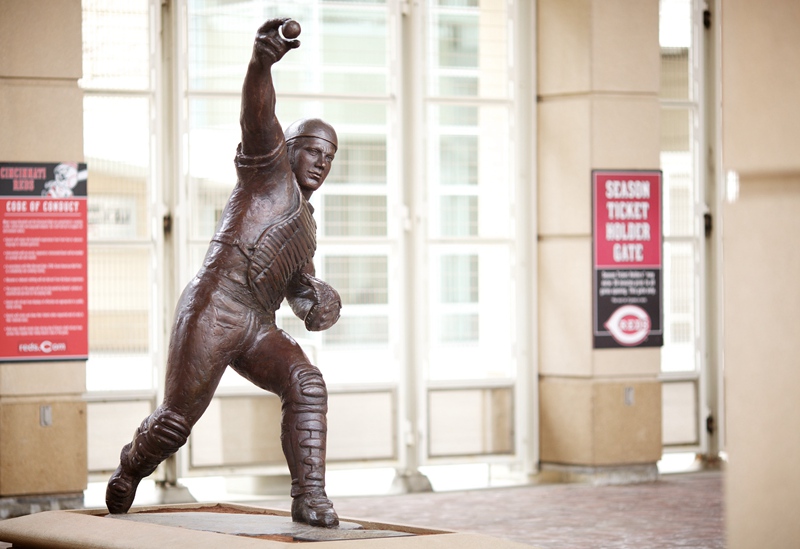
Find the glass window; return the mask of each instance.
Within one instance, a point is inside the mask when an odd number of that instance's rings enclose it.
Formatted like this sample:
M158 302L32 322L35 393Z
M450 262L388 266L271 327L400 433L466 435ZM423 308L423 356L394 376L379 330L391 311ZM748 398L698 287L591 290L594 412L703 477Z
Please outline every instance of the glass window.
M84 93L84 150L88 168L89 304L89 359L87 363L87 387L88 391L154 390L154 342L158 324L154 307L154 272L156 246L152 230L154 151L153 111L155 83L151 81L151 24L150 3L146 0L125 1L121 0L104 1L88 0L83 3L83 78L79 81Z
M430 98L428 123L429 141L436 146L427 149L429 207L431 219L430 230L431 237L464 237L509 238L513 233L513 218L510 214L513 192L510 175L511 162L509 116L510 102L506 105L484 104L477 100L473 106L456 108L438 103L435 98Z
M324 235L329 236L387 236L387 205L385 196L354 196L330 194L324 197Z
M696 343L697 318L695 287L696 273L695 246L690 242L665 241L664 246L664 288L663 292L664 310L664 345L662 349L662 372L696 371Z
M442 236L451 237L458 237L477 236L478 232L478 201L476 196L455 196L449 195L441 197L441 224L440 231Z
M325 259L325 270L328 282L338 290L343 302L349 304L388 304L388 259L384 256L333 256L327 255Z
M508 3L504 1L430 0L427 23L429 37L426 58L428 73L426 121L428 134L426 195L429 213L427 258L429 272L428 303L429 317L428 380L439 382L469 379L514 378L516 366L512 350L515 336L512 326L513 306L512 264L514 253L514 198L511 116L513 106L508 93L513 83L511 70Z
M147 240L150 236L150 176L151 168L150 145L150 97L138 95L107 95L100 93L86 93L84 99L84 150L91 176L88 180L88 217L90 241L113 240Z
M336 168L330 174L327 182L339 184L362 184L385 185L387 178L387 150L386 135L344 135L339 138L339 149L336 154L335 163Z
M699 259L704 243L698 220L701 215L701 175L698 170L700 150L699 139L699 104L692 90L696 89L699 77L694 66L692 0L660 0L661 87L661 166L663 173L663 198L664 263L663 267L664 345L662 349L662 372L699 372L697 345L699 341Z
M513 307L513 291L511 267L511 244L481 243L477 240L469 244L442 244L429 246L429 280L438 282L429 288L428 318L430 335L428 353L429 361L428 376L431 381L470 379L474 380L500 378L513 379L516 369L513 348L515 333L512 319Z
M274 76L276 84L281 93L339 93L368 95L388 93L388 52L387 11L385 2L314 2L290 3L273 0L258 1L248 0L189 0L189 86L191 90L225 90L236 92L240 90L255 33L253 22L279 17L289 17L301 22L301 47L287 56L275 67Z
M455 0L451 1L428 0L428 91L431 96L452 97L508 97L510 89L509 85L511 76L509 3L504 0L468 1Z
M696 182L695 165L695 143L692 129L695 116L693 107L664 107L661 111L661 166L663 171L665 192L663 197L664 219L663 229L666 237L679 236L694 236Z
M442 255L441 260L441 294L443 303L474 303L478 301L478 256L474 254L468 255Z
M691 94L693 80L691 62L692 36L692 0L660 0L660 14L659 39L661 50L661 99L668 99L687 100L692 99Z
M462 136L442 135L440 139L440 182L444 185L476 185L478 178L478 137L473 135Z

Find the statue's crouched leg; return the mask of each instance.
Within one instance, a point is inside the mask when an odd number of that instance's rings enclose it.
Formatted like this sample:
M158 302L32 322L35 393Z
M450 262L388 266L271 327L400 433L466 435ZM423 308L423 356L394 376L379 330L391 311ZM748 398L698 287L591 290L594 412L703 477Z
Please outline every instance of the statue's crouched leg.
M317 368L309 364L297 364L290 369L290 383L287 391L282 395L283 407L283 415L281 439L292 479L292 520L316 526L331 527L339 523L338 517L325 491L325 479L327 390L321 374Z
M106 494L106 502L109 512L113 514L122 514L127 512L133 503L138 485L141 480L153 473L159 464L178 450L187 440L191 430L191 426L185 417L171 410L160 407L144 420L134 435L133 440L123 447L120 457L120 464L108 482Z

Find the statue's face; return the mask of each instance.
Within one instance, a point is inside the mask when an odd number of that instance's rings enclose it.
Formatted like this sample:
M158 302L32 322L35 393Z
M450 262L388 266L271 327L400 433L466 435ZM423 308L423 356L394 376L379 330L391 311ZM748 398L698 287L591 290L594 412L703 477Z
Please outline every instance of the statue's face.
M320 187L325 180L330 171L335 154L335 148L329 141L315 137L302 137L295 140L291 157L292 168L301 189L309 195Z

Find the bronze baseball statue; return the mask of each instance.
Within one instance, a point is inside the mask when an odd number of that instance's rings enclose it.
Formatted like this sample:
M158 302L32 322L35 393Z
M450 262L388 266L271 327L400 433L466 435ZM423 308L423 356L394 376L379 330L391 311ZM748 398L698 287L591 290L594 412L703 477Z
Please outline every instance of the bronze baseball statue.
M206 409L227 366L258 386L279 396L282 403L282 446L292 478L292 520L330 528L338 524L338 517L325 491L327 390L320 373L296 342L276 325L275 314L284 298L309 330L325 330L338 320L342 302L336 290L314 276L313 256L316 248L316 226L308 199L325 181L338 146L336 133L330 125L318 119L304 119L289 125L284 134L275 113L276 97L270 68L290 50L299 46L300 25L288 19L269 20L258 29L243 88L240 120L242 136L235 159L238 181L226 205L201 269L183 292L178 303L170 341L163 403L139 426L131 442L123 447L119 466L109 481L105 499L110 513L126 513L132 504L139 482L186 442L191 430Z

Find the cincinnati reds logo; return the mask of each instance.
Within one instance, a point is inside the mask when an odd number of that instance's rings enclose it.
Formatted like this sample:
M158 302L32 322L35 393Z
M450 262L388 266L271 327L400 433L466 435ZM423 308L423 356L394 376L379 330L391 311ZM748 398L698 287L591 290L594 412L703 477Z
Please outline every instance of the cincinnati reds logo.
M634 346L643 342L649 334L651 325L650 318L646 311L639 307L634 305L624 305L616 310L609 318L604 325L608 330L615 341L620 344L626 346Z

